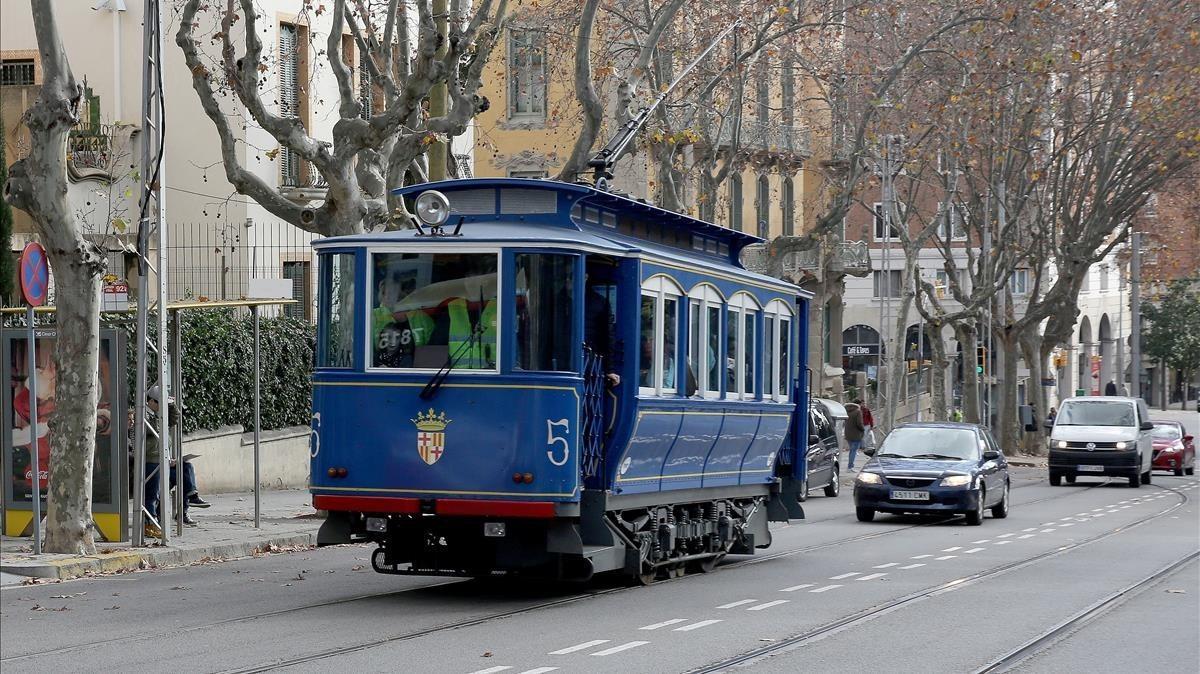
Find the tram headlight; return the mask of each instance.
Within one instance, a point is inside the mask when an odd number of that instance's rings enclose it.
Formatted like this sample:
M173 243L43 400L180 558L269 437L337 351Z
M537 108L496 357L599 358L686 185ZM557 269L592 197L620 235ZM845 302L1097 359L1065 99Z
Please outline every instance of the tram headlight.
M439 191L433 190L427 190L419 195L416 201L416 217L424 224L430 226L440 226L448 220L450 213L450 206L447 197Z

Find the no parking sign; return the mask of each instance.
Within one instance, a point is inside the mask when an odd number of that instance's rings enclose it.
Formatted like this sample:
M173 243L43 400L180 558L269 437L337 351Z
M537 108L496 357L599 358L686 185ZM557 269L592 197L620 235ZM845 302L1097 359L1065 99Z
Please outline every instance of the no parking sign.
M45 249L38 243L32 242L25 247L20 258L18 276L22 295L28 305L32 307L42 306L45 302L48 295L50 274Z

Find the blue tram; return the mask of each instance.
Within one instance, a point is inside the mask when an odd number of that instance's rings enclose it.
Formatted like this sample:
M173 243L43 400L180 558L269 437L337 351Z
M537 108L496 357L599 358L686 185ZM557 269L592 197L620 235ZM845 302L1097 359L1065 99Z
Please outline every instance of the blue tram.
M311 488L315 507L329 514L319 533L319 545L374 540L373 568L386 573L463 575L522 574L581 580L603 571L622 571L643 582L693 569L707 572L727 553L750 553L771 543L767 521L801 518L807 432L806 329L809 296L794 285L747 271L738 264L740 250L760 239L583 184L517 179L474 179L420 185L400 191L427 224L419 229L330 238L316 242L320 278L317 365L313 378Z

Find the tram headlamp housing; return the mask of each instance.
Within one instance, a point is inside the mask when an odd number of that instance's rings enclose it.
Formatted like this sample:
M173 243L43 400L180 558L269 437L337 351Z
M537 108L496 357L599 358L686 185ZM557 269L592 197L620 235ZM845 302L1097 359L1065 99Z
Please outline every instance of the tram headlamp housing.
M450 205L446 196L437 190L427 190L419 195L416 201L416 217L425 225L435 227L442 226L450 217Z

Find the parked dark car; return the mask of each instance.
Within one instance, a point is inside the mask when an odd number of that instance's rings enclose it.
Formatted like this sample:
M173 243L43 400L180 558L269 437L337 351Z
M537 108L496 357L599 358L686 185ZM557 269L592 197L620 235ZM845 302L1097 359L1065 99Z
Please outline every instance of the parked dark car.
M1010 483L1006 458L989 431L972 423L908 423L895 429L886 437L872 458L864 465L855 482L854 495L857 519L870 522L877 512L896 513L965 514L968 525L981 525L985 510L990 509L994 518L1004 518L1008 516Z
M809 408L809 431L807 461L807 482L804 491L805 498L814 490L823 488L825 496L836 497L840 492L839 444L835 423L830 412L822 402L814 401Z
M1195 448L1193 435L1187 433L1186 429L1180 422L1163 420L1152 420L1153 426L1152 432L1153 450L1152 467L1156 470L1173 471L1175 476L1194 475L1195 469Z

